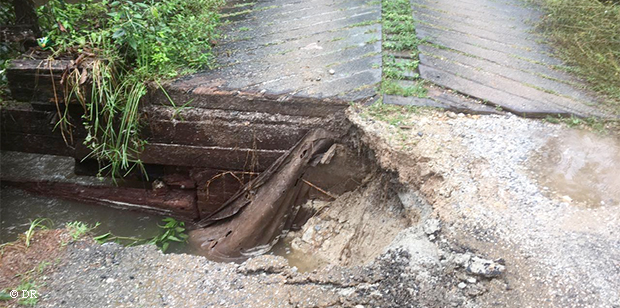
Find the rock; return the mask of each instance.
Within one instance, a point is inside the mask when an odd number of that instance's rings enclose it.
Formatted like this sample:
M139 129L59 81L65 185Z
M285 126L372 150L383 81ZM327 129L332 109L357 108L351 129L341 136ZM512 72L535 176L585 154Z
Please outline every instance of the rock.
M468 279L467 277L467 282L472 283L470 284L475 284L477 281L477 279L473 277L469 277Z
M334 75L335 74L335 70L333 69L331 69L328 71L330 75Z
M355 293L356 289L354 288L344 288L338 292L340 296L349 297L354 293Z
M450 118L456 118L457 116L457 114L451 111L450 111L446 113L446 116Z
M462 282L458 284L458 288L463 289L467 286L464 282Z
M441 223L439 220L435 219L429 219L427 220L426 220L423 227L424 231L427 235L432 235L438 233L441 229Z
M301 239L305 242L310 243L312 243L314 238L315 229L311 227L308 227L304 232Z
M467 265L466 271L473 274L489 278L496 277L500 276L505 270L505 266L493 261L477 257L473 257L470 261L468 267Z
M467 267L471 259L471 255L466 253L467 254L456 254L454 258L454 263L463 267Z

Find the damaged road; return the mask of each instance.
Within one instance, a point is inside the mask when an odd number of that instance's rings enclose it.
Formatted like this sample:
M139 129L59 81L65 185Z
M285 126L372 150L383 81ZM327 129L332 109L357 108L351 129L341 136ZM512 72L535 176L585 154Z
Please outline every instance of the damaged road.
M607 137L554 124L507 115L475 116L432 110L398 114L399 122L379 120L360 109L350 108L348 118L355 126L347 147L339 146L331 163L351 162L344 153L357 145L358 157L366 158L355 162L363 172L355 177L354 188L339 191L335 200L310 200L299 209L310 214L306 223L284 236L285 252L281 256L265 255L249 259L242 264L213 262L201 256L178 254L162 255L154 246L124 247L114 244L100 245L85 241L69 244L58 268L41 279L41 307L335 307L615 307L619 304L620 272L620 209L618 205L616 177L605 172L591 172L620 166L618 138ZM551 186L540 165L550 158L556 167L568 166L579 187L603 199L582 198L570 185ZM317 261L313 267L302 269L295 264L294 255L310 256ZM555 152L573 154L556 157Z

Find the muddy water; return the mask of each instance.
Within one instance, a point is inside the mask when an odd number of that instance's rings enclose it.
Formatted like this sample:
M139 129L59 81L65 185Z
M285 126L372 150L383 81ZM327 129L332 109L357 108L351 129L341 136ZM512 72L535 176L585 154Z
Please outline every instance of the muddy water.
M25 232L28 228L31 220L38 218L50 218L56 227L61 227L68 222L81 221L92 225L98 222L102 225L93 231L96 235L111 232L119 236L127 236L145 238L152 237L158 234L159 230L157 225L163 217L130 211L123 211L107 207L87 204L36 195L15 188L2 186L0 190L0 243L12 241L16 239L18 235Z
M540 185L557 194L565 200L577 204L589 207L595 207L620 204L620 139L600 136L590 132L577 130L569 130L550 138L546 145L541 148L530 160L530 166L537 175Z
M3 185L0 189L0 244L14 240L28 229L31 220L38 218L47 218L51 219L55 227L63 227L67 222L80 221L93 225L99 221L100 225L93 232L96 236L110 232L116 235L121 236L144 238L151 238L159 233L158 225L163 217L146 213L127 211L112 208L41 196ZM282 256L286 258L291 266L296 266L300 272L308 272L318 268L324 264L316 258L291 249L288 241L284 240L275 245L270 254ZM170 252L179 253L194 253L190 246L171 246Z
M284 238L286 239L281 240L274 246L269 254L281 256L287 259L290 266L295 267L301 272L311 272L322 267L328 264L324 261L315 256L303 252L299 250L291 249L291 243L289 238Z

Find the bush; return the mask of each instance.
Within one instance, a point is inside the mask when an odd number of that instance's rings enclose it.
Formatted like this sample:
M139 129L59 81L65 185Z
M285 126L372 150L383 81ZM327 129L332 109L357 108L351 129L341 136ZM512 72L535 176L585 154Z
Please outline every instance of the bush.
M78 4L68 4L61 0L52 0L38 10L40 23L46 38L43 48L52 50L52 56L69 55L79 63L89 63L89 70L76 68L64 75L65 101L77 100L84 108L83 123L88 132L85 143L92 152L89 157L96 158L100 163L100 173L105 172L113 176L121 176L136 166L142 166L139 156L145 142L140 138L139 129L140 117L139 106L141 97L147 93L146 83L164 78L170 78L213 66L214 60L210 43L217 37L216 28L219 23L218 7L224 4L224 0L171 0L134 2L129 0L101 1L88 0ZM71 129L73 125L66 112L62 112L57 101L58 113L64 115L57 124L66 140L71 139ZM90 61L78 61L87 57Z

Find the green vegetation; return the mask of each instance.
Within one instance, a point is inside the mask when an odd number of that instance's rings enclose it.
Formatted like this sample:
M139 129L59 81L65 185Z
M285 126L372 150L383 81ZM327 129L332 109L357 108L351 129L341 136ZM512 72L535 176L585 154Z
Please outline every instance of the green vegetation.
M363 115L389 124L395 126L408 125L413 123L408 123L409 114L418 112L419 107L413 106L403 106L383 104L382 101L379 100L364 110Z
M35 306L38 302L38 294L37 290L40 286L32 280L28 279L23 279L20 285L0 291L0 301L12 301L13 299L9 292L12 290L17 290L19 295L17 302L17 304L25 306ZM29 292L34 291L36 296L34 297L21 298L22 291Z
M620 133L620 122L615 120L606 120L595 117L579 118L574 116L568 117L559 116L547 116L544 121L555 124L563 123L569 127L574 128L585 129L593 131L597 133L604 134L616 134Z
M37 290L45 284L37 282L37 279L43 275L45 271L52 263L47 261L42 261L37 266L26 272L15 275L15 278L21 277L21 281L19 285L8 288L0 291L0 301L14 301L9 292L12 290L17 290L19 295L16 302L20 305L29 306L36 306L40 294ZM35 297L29 297L23 299L24 291L32 295L34 290ZM59 262L60 258L56 261Z
M185 223L176 220L173 218L169 217L162 220L165 224L163 225L158 225L161 230L160 234L152 238L145 239L130 237L117 236L109 232L93 238L100 243L110 242L111 241L119 243L124 243L129 246L147 244L153 244L159 247L164 253L169 247L172 242L181 243L186 242L188 235L186 234Z
M382 6L383 49L388 52L383 57L383 75L381 91L385 94L407 96L426 97L426 89L417 72L419 62L417 58L418 53L417 47L420 42L415 33L415 22L413 18L410 2L406 0L384 0ZM410 54L408 58L398 58L394 56L394 52ZM408 80L411 82L403 83L402 80Z
M96 228L101 224L97 223L91 226L85 223L78 221L73 221L75 222L70 222L65 225L66 228L74 241L78 240L80 238L91 231Z
M369 21L365 21L349 25L348 28L362 27L369 26L375 24L377 24L381 22L381 20L367 20Z
M396 82L388 79L389 80L384 80L382 85L382 89L385 94L396 95L407 97L413 96L416 97L426 97L427 90L424 86L422 82L418 82L411 85L403 85Z
M559 46L557 50L561 58L573 67L573 71L588 81L592 89L607 96L607 105L616 112L620 113L620 2L616 1L581 0L533 0L544 8L548 13L540 26L552 42Z
M26 247L30 247L30 243L35 233L36 229L44 230L46 229L50 229L52 226L52 222L50 219L46 218L38 218L30 221L29 229L26 231L25 236L25 243Z
M223 0L174 0L133 2L129 0L103 1L88 0L77 4L69 4L61 0L53 0L39 9L40 22L48 44L44 47L52 52L52 56L69 55L75 59L76 67L63 77L65 97L56 99L60 119L56 127L60 129L67 142L73 141L71 131L73 127L66 108L60 102L78 101L86 111L82 120L88 133L85 144L92 152L89 157L97 159L100 163L100 175L123 176L137 166L142 166L139 156L146 142L140 138L140 100L147 92L147 83L188 73L214 65L214 57L211 51L211 42L218 37L216 30L220 17L217 11Z

